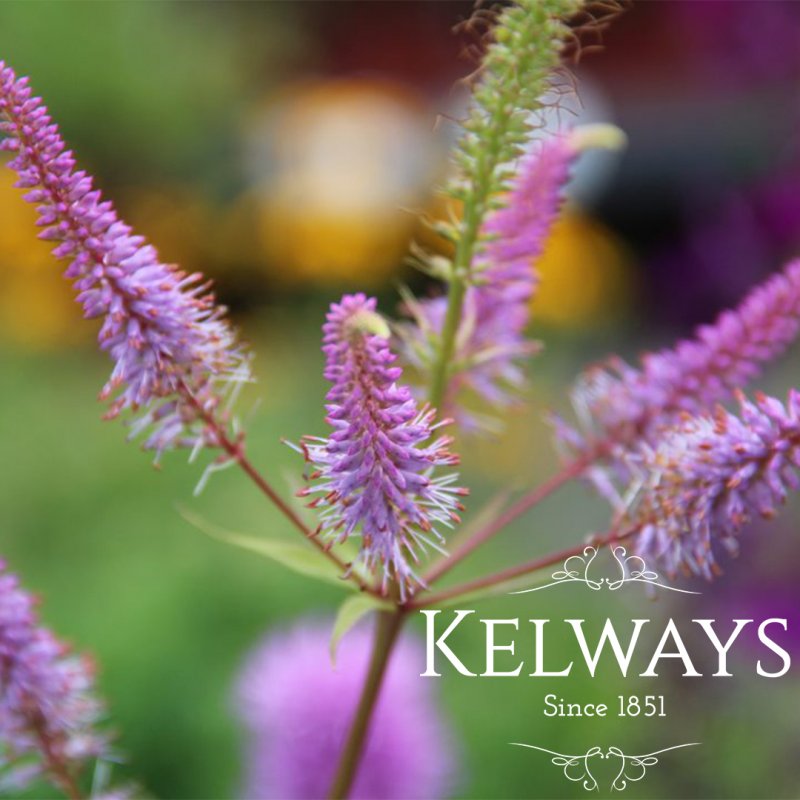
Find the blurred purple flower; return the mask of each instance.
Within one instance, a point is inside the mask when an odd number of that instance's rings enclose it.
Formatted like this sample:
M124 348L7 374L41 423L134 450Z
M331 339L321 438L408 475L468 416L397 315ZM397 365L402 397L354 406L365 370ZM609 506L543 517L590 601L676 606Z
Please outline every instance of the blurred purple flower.
M109 353L115 366L99 397L112 400L107 416L114 417L124 410L144 410L133 426L133 435L151 427L145 446L160 452L171 447L217 443L201 417L214 412L222 401L216 384L238 383L247 378L247 360L237 344L233 333L200 274L189 275L159 261L157 252L118 218L111 203L103 200L91 177L75 168L75 158L66 147L40 98L33 97L26 78L19 78L0 60L0 133L6 133L0 148L15 154L8 166L20 173L17 187L29 190L24 199L37 205L42 239L58 242L53 255L70 260L65 275L73 281L87 318L104 317L98 340L102 349Z
M778 169L759 181L739 188L715 199L713 214L701 198L708 188L698 189L684 210L687 232L678 242L656 256L649 265L654 275L654 306L651 312L665 322L692 321L708 317L709 313L730 304L764 276L764 265L784 260L800 248L800 158L796 155L782 159Z
M323 329L323 350L326 356L325 377L333 384L327 395L327 421L335 430L328 438L304 437L301 443L302 452L316 470L308 477L313 483L301 491L301 496L319 495L310 505L321 510L321 530L335 541L344 541L358 530L362 538L361 558L370 571L383 570L384 587L390 579L396 579L402 592L418 579L408 563L408 556L417 561L416 548L435 544L433 539L444 541L435 525L452 526L461 507L459 500L467 491L454 485L456 474L432 478L434 467L457 465L459 459L447 450L452 438L444 436L429 440L445 422L434 423L433 411L425 409L419 412L408 388L397 384L403 370L393 365L396 358L388 347L388 326L375 311L376 299L357 294L344 296L340 302L332 305Z
M798 596L796 572L792 569L797 551L796 546L771 549L768 554L753 547L758 543L751 540L749 548L742 542L742 557L725 569L727 580L718 582L708 600L712 605L709 609L709 615L724 619L751 619L757 621L773 618L793 620L797 612ZM744 654L734 647L732 656L742 658L750 658L752 653L763 646L757 635L758 624L746 627L739 638L748 649ZM781 634L781 645L789 651L793 658L800 657L800 630L790 623L788 631ZM786 543L795 541L796 528L790 514L779 522L771 524L771 535L783 537ZM747 529L752 532L753 538L767 532L759 530L768 524L755 520Z
M640 527L636 547L640 554L661 559L670 572L682 567L710 579L715 573L714 545L719 544L734 554L738 550L737 537L743 525L756 515L771 520L785 501L788 491L800 489L800 393L792 390L785 405L773 397L759 395L754 404L739 393L740 417L718 406L714 415L697 416L685 420L666 433L655 449L645 449L641 466L647 476L644 490L634 516L634 523Z
M327 795L363 685L371 646L370 629L361 625L347 634L340 644L335 667L331 664L328 645L331 625L308 620L285 632L270 634L248 659L237 683L236 700L237 710L249 733L246 775L243 796L250 799L317 800ZM419 676L424 669L424 651L415 641L403 636L394 649L372 720L365 748L351 795L354 800L425 800L446 798L452 790L456 764L451 735L436 705L432 684Z
M677 2L666 6L677 22L685 50L693 52L698 63L696 74L701 78L712 78L719 87L741 90L743 85L796 79L800 73L800 9L794 0L771 0L767 11L760 0L739 0L735 2Z
M68 648L56 639L50 631L40 626L33 598L19 587L18 579L7 571L4 563L0 561L0 741L0 769L3 773L1 788L20 790L37 777L43 777L69 794L86 760L105 755L108 741L94 730L103 708L94 695L94 671L91 662L84 657L71 655Z
M800 333L800 260L795 260L751 292L736 309L723 312L713 325L700 326L694 339L681 341L672 349L646 354L637 369L616 356L583 373L572 392L572 400L581 429L576 430L559 418L554 419L556 437L575 455L580 456L600 449L623 475L628 475L627 455L642 443L654 444L662 432L687 413L696 414L710 410L715 402L725 400L759 374L763 365L781 355Z
M532 262L542 253L547 236L558 214L563 197L562 193L569 176L569 170L577 151L569 135L563 134L541 141L533 152L522 159L509 191L503 198L503 205L488 215L482 229L483 244L476 259L478 272L495 277L507 276L516 281L523 280L533 289L538 278L532 267Z

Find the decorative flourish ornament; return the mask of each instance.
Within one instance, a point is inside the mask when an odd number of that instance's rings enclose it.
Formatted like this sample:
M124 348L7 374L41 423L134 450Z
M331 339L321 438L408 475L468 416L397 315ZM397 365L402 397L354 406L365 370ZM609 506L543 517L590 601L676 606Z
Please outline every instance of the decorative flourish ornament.
M657 572L648 568L643 558L637 555L628 555L625 547L619 544L607 546L620 573L617 578L603 577L595 578L590 575L590 568L598 554L598 548L588 544L580 554L572 555L565 560L562 568L551 573L552 581L546 584L514 591L510 594L523 594L538 591L567 583L582 583L594 592L605 588L610 591L617 591L627 584L636 583L645 584L649 587L655 587L685 594L701 594L698 592L677 588L661 582Z
M586 791L596 791L601 787L591 770L591 759L598 758L602 760L616 758L620 760L619 770L608 789L612 791L624 791L630 783L635 783L644 779L648 768L659 763L659 755L674 750L701 745L696 742L677 745L642 755L626 755L619 747L611 746L604 751L602 747L594 746L581 755L568 755L526 743L512 742L511 745L536 750L551 755L550 763L563 769L564 777L574 783L580 783Z

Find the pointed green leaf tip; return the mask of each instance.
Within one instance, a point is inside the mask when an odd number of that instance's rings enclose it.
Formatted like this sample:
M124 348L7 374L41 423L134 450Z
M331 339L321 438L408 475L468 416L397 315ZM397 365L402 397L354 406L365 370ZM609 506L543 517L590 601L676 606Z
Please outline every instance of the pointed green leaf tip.
M290 543L282 541L232 532L219 527L188 510L179 507L179 513L188 523L216 540L253 552L270 559L301 575L335 585L341 588L351 590L356 588L352 582L343 580L335 564L328 560L318 551L307 545Z
M388 602L382 601L369 594L363 593L346 598L338 609L332 632L329 646L331 662L335 668L336 656L339 644L344 635L362 619L369 612L377 610L390 610L394 607Z

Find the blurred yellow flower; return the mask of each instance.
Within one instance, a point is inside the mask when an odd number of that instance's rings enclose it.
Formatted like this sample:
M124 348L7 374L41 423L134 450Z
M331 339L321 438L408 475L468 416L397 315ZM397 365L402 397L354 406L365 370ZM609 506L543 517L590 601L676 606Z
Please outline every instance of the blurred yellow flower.
M124 194L123 210L125 219L157 246L161 258L170 263L178 264L188 271L200 270L212 278L247 272L257 264L261 257L257 237L253 229L257 218L257 207L253 196L244 193L223 206L218 204L199 187L190 185L168 184L140 186L128 189Z
M561 327L594 327L612 324L629 308L633 287L633 273L630 255L624 245L610 230L575 207L567 207L553 227L543 253L536 263L542 281L531 303L535 321Z
M435 161L429 134L429 122L418 97L396 85L364 80L330 80L293 86L266 107L253 124L250 172L257 177L260 197L260 239L274 278L293 285L311 282L323 285L354 283L369 288L384 283L402 263L416 220L406 209L418 206L425 198Z
M36 210L24 202L20 190L13 188L15 175L0 163L0 337L15 343L37 348L49 348L77 342L91 335L91 327L83 324L80 311L75 305L71 288L62 276L63 268L50 253L52 245L37 239Z

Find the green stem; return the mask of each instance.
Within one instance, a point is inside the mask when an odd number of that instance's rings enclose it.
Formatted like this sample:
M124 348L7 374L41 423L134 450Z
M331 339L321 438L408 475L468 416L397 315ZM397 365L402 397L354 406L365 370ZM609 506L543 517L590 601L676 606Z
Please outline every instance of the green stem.
M466 281L454 275L449 287L447 310L436 361L432 370L429 400L432 407L438 410L442 408L449 376L449 366L455 351L455 341L460 323L463 301L466 290Z
M488 134L483 148L476 159L472 188L465 199L462 224L454 258L449 288L447 309L436 360L432 368L429 401L433 408L441 410L446 393L450 368L461 318L463 303L471 271L472 261L491 192L496 169L500 158L501 147L510 117L510 112L499 112Z
M362 692L329 795L329 800L345 800L350 793L363 752L370 722L393 647L406 616L400 608L392 611L384 611L378 612L372 652L367 676Z
M473 256L485 212L486 202L495 165L493 161L483 158L480 163L471 202L465 204L462 231L456 248L448 294L447 309L436 360L431 371L431 383L429 401L433 408L441 410L446 393L451 362L453 358Z

